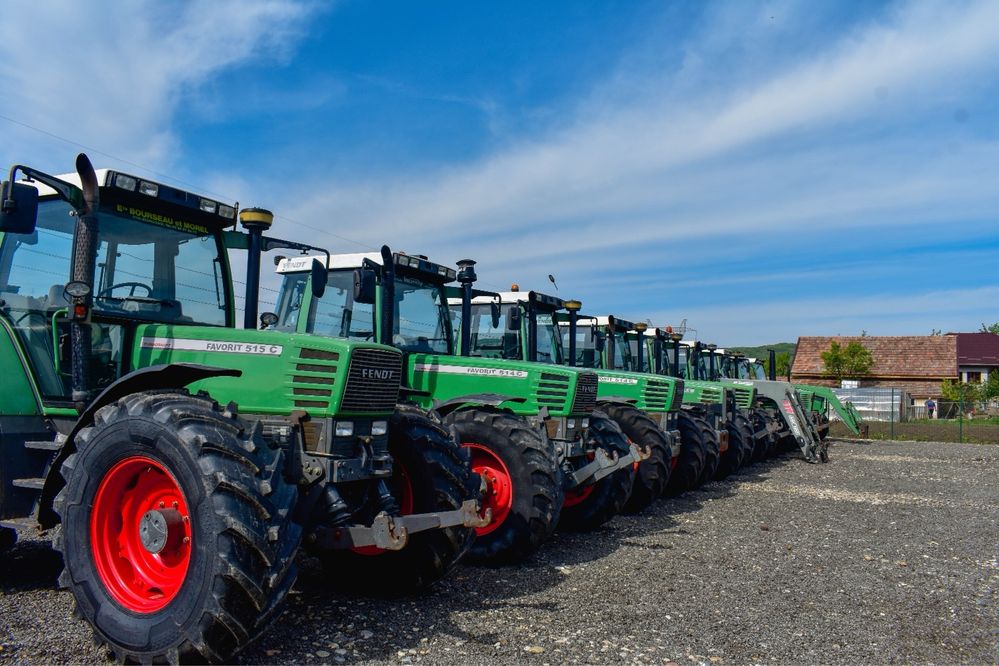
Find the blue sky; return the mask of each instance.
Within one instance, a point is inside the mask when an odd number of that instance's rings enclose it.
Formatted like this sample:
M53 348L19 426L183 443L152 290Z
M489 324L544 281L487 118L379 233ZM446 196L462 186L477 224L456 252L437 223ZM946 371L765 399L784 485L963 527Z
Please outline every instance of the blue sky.
M557 276L561 296L581 298L587 312L676 324L684 319L704 339L726 345L769 343L820 334L927 334L932 329L968 331L999 318L999 2L543 2L220 2L18 3L6 7L0 27L2 160L64 173L82 145L96 162L277 212L276 234L326 245L334 252L357 251L386 244L446 263L474 257L484 287L548 287L547 273Z

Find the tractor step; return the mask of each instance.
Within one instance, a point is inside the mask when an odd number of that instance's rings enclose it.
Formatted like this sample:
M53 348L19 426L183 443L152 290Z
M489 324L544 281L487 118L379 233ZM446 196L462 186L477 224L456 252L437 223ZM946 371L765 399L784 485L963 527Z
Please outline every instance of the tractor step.
M31 518L21 518L19 519L8 519L0 520L0 527L9 528L19 531L37 530L38 525L37 521Z
M58 439L57 440L47 441L25 441L23 446L27 449L49 451L57 451L62 448L63 442Z
M27 489L40 490L44 487L45 479L43 478L22 478L20 479L13 479L12 484L13 486Z

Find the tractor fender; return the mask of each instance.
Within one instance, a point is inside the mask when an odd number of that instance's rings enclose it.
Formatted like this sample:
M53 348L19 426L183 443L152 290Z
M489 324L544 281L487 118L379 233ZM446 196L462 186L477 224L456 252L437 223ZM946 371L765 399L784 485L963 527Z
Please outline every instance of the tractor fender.
M58 524L58 517L52 509L52 502L64 483L60 472L63 462L76 450L75 438L81 429L91 424L97 411L101 408L127 395L155 389L169 389L182 388L194 382L214 377L225 376L238 377L243 373L239 370L189 363L173 363L142 368L124 375L104 389L84 410L66 437L63 445L50 466L39 501L38 522L45 530Z
M443 402L434 401L433 410L443 419L450 413L464 409L485 406L498 407L505 403L526 403L525 398L511 396L495 393L482 393L456 397Z

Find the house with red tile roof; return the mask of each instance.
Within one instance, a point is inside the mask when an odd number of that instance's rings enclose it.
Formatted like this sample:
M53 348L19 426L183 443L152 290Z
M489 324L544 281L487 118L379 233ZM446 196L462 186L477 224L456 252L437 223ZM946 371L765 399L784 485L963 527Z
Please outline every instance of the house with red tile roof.
M957 363L962 382L987 382L991 373L999 372L999 335L980 332L978 333L961 333L953 334L957 339Z
M857 378L859 387L897 388L907 392L919 401L929 397L940 398L943 380L959 380L958 345L961 336L978 334L950 334L931 336L800 336L791 369L792 382L839 387L839 383L827 376L821 354L828 350L832 341L837 341L843 347L854 341L859 342L871 353L873 364L869 375ZM999 336L987 334L998 341Z

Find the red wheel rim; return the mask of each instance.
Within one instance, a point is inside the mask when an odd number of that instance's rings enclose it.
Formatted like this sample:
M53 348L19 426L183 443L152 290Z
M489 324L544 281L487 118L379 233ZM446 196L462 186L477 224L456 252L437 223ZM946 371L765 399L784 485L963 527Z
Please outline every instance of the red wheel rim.
M393 459L393 472L392 487L393 495L399 502L399 515L409 515L414 513L415 501L411 478L405 467L398 459ZM355 553L367 556L376 556L385 553L385 549L374 546L362 546L350 549Z
M153 613L166 607L179 592L186 578L192 554L192 532L188 505L176 478L160 463L145 456L134 456L120 461L106 473L98 488L93 504L90 523L91 550L97 573L109 594L124 608L139 613ZM162 518L169 526L161 549L153 553L139 532L150 522L150 516L157 521Z
M487 526L476 528L476 536L484 536L499 528L507 518L512 510L513 498L513 483L508 469L501 459L490 449L483 445L475 443L466 443L462 445L471 451L471 464L473 472L479 474L486 482L486 490L483 497L483 509L492 509L492 520Z
M580 487L566 491L563 506L563 508L569 508L577 505L583 502L591 495L595 488L595 484L590 484L585 486Z

